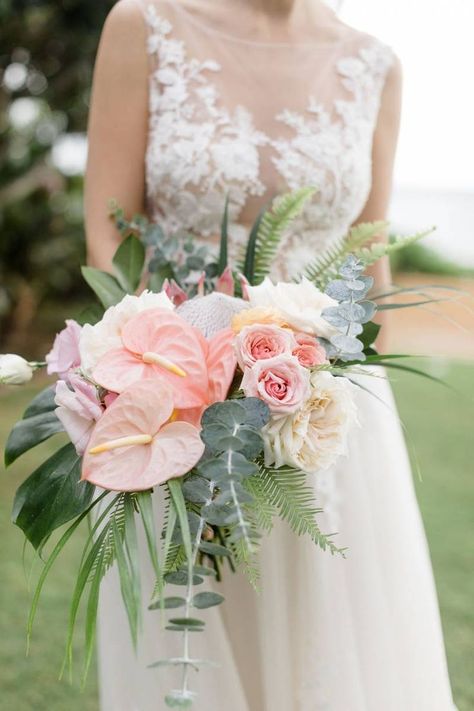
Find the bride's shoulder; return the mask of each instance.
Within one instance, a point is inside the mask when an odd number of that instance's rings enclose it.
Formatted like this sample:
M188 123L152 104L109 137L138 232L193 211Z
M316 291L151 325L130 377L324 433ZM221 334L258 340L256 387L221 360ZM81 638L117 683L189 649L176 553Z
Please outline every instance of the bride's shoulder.
M402 69L401 60L391 45L387 43L377 36L348 24L337 18L340 35L344 40L340 44L342 54L346 57L348 61L353 58L358 60L362 59L366 67L376 74L380 74L386 77L388 82L398 83L401 79Z

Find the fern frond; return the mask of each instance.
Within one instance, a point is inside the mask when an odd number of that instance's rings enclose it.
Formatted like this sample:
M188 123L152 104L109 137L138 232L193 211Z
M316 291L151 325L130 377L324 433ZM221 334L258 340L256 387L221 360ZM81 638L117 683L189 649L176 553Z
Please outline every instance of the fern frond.
M355 252L355 256L359 258L362 263L367 267L373 264L383 257L405 248L421 240L433 232L434 228L408 236L396 236L388 242L376 242L366 247L365 246Z
M379 221L371 223L362 223L355 226L351 229L347 236L343 237L335 244L331 246L315 259L305 270L304 276L314 283L319 289L324 290L331 279L335 278L339 269L346 259L349 254L354 254L357 256L366 243L372 240L388 228L388 222Z
M288 467L284 467L277 469L262 467L260 473L262 484L263 492L269 502L278 509L281 518L285 520L297 535L309 535L314 542L324 550L328 549L332 554L343 552L331 541L329 536L322 533L315 518L322 510L315 507L314 492L312 488L307 485L307 477L305 473L299 470Z
M261 216L255 241L253 259L239 263L239 270L243 272L251 284L258 284L269 274L285 230L288 226L298 215L306 202L315 192L314 188L306 187L283 195L276 198L272 203L271 209L267 211ZM247 273L245 273L247 263Z
M242 538L238 540L227 544L231 551L235 566L241 570L253 588L258 592L259 588L260 572L256 559L254 555L250 556L248 549Z
M273 519L277 512L275 507L269 501L266 495L264 483L260 476L250 476L244 483L245 487L253 497L253 503L247 505L251 510L251 514L256 524L257 528L268 533L273 529Z

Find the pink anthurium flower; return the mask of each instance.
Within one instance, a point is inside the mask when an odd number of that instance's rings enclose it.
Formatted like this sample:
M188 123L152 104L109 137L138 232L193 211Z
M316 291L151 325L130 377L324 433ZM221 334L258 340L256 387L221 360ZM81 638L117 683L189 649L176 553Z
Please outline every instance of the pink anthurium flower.
M234 377L237 363L234 345L235 335L231 328L220 331L208 341L209 347L206 359L206 364L208 371L208 379L209 385L207 402L201 407L179 410L178 418L199 426L203 412L207 407L216 402L225 400Z
M169 385L154 378L148 378L128 388L110 405L94 428L82 465L82 479L108 490L119 491L139 491L148 489L185 474L193 468L202 456L204 448L198 428L186 422L171 421L174 409L173 390Z
M180 316L166 309L157 308L141 312L130 319L122 329L121 336L123 346L109 351L101 358L93 372L93 376L98 384L110 391L121 393L131 385L145 378L155 377L159 381L166 382L172 389L175 405L177 409L199 407L207 402L209 385L206 360L208 352L208 344L198 329L191 326Z

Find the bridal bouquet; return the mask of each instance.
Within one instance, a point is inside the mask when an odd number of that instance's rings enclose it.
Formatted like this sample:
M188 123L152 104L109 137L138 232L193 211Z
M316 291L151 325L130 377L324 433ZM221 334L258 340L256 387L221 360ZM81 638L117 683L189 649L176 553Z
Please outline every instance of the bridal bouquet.
M57 381L38 395L12 430L4 451L7 466L35 445L64 430L70 439L17 489L12 518L45 561L33 598L28 625L29 637L41 591L50 568L83 521L89 517L90 524L72 598L65 662L71 664L73 634L80 602L87 595L85 672L91 662L100 586L108 569L116 563L133 640L138 641L141 603L138 524L142 527L156 583L148 609L168 610L167 630L183 635L182 656L155 661L151 666L173 665L182 668L182 684L165 698L169 707L189 707L195 694L189 689L188 671L208 662L191 656L190 633L205 630L199 611L224 602L221 594L203 582L241 567L258 587L258 542L262 534L270 531L275 515L285 519L298 535L309 535L316 544L336 555L344 552L319 528L310 475L331 466L345 451L348 431L357 418L352 373L361 372L361 363L405 368L391 356L379 356L373 346L379 327L372 321L377 310L395 306L367 298L374 281L363 273L374 261L422 237L399 238L385 245L372 240L387 226L381 223L357 226L344 240L314 261L298 281L276 284L268 277L283 233L313 191L306 189L279 198L256 222L237 270L227 264L227 208L223 220L219 259L187 237L163 235L159 227L138 216L129 223L117 207L112 212L124 238L114 258L112 275L86 266L82 273L99 300L79 322L69 319L43 362L30 363L15 355L0 356L0 381L19 384L30 379L33 371L44 366ZM163 497L165 515L157 521L153 511L153 497ZM68 524L47 555L44 551L53 531Z

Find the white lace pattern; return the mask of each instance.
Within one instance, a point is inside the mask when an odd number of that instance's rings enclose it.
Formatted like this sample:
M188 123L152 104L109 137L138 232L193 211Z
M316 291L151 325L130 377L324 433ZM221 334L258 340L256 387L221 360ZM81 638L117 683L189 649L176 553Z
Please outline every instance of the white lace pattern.
M159 15L154 4L148 3L144 11L149 32L148 47L152 67L150 79L150 125L146 160L148 208L153 218L160 221L166 230L175 232L186 231L203 240L219 233L225 199L229 195L230 230L233 255L248 233L240 218L248 199L262 197L267 189L261 177L261 149L269 150L272 164L286 190L314 184L318 191L286 236L282 248L286 258L279 263L279 276L288 277L294 274L318 252L343 235L362 210L371 188L371 145L385 76L393 60L393 53L387 46L372 38L353 55L338 58L335 68L340 80L341 95L327 106L309 95L305 112L283 109L274 118L284 128L283 137L274 137L256 128L254 117L246 107L239 105L232 111L224 107L212 77L221 71L221 65L212 58L202 61L189 56L184 42L174 36L172 23Z

